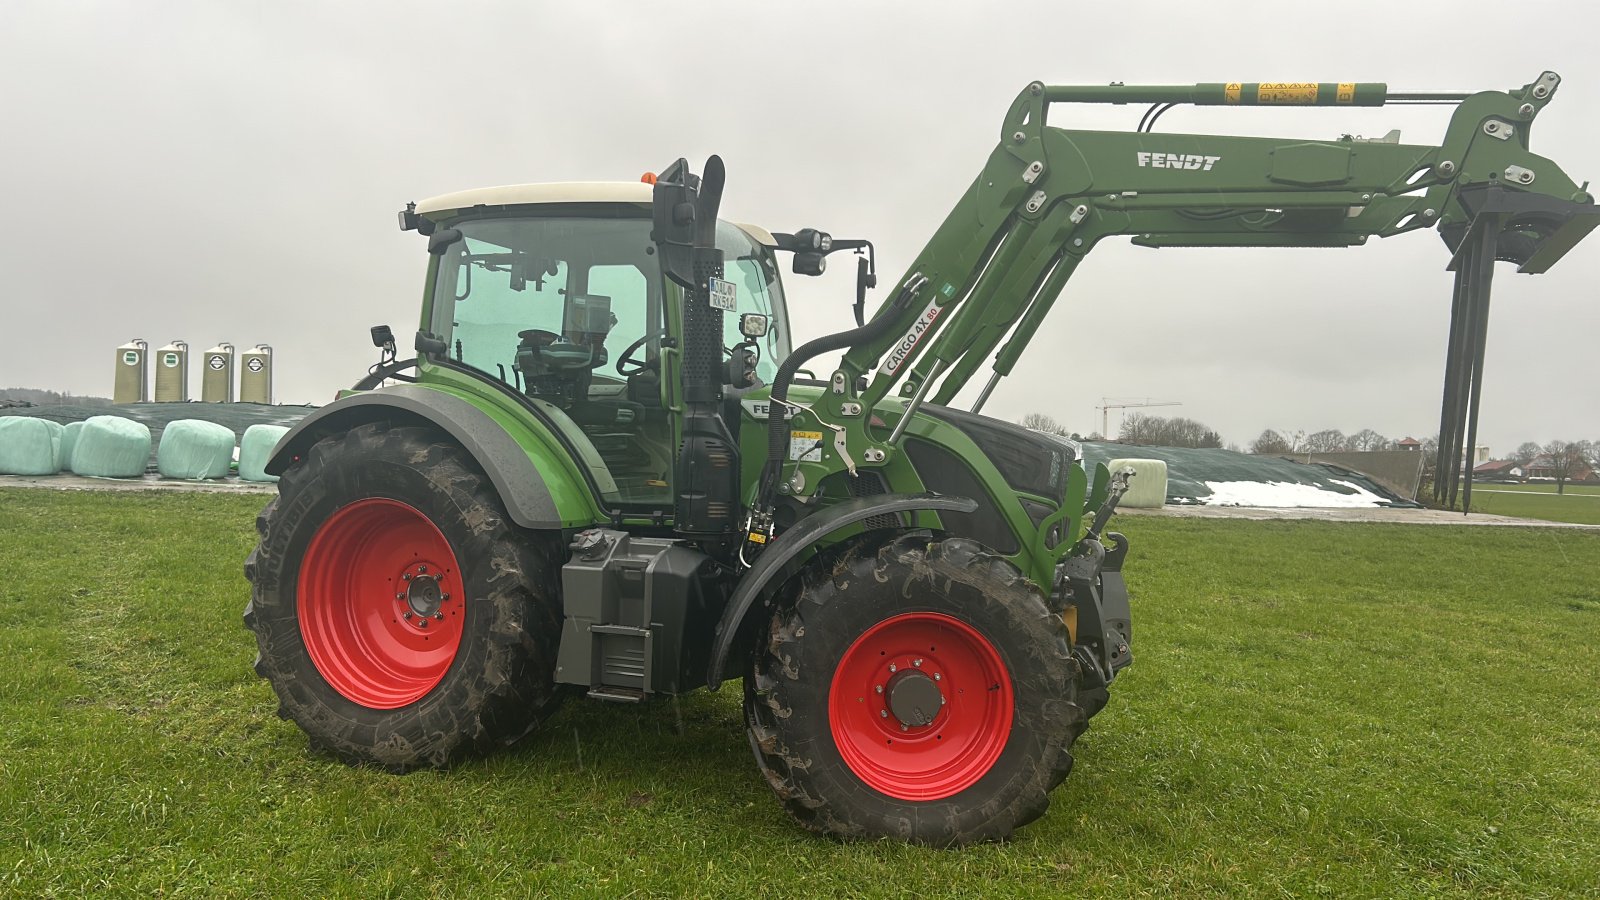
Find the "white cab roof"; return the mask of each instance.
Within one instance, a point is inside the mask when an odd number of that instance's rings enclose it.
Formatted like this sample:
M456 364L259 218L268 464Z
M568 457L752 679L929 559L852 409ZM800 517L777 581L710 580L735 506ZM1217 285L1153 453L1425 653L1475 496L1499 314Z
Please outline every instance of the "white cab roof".
M421 214L470 208L481 205L494 206L520 204L581 203L590 202L651 204L652 186L642 182L568 182L512 185L474 189L447 194L419 201L416 211Z
M417 203L416 212L423 214L467 209L477 206L588 203L628 203L649 206L652 198L652 185L642 182L565 182L498 186L461 191L429 198ZM736 223L737 227L758 243L769 247L776 246L776 241L768 230L757 225Z

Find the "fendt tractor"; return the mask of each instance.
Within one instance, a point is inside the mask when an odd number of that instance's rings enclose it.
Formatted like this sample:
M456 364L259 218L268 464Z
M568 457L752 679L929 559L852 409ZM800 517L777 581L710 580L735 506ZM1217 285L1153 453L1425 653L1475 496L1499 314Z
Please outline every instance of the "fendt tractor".
M1549 72L1517 90L1394 94L1382 83L1223 83L1173 87L1028 85L1012 103L989 161L872 317L862 313L876 276L873 244L806 229L783 233L719 220L724 164L713 156L696 176L683 159L639 182L516 185L455 193L406 206L399 221L426 239L428 260L415 358L401 360L387 325L372 329L382 358L356 386L285 434L267 468L282 481L257 523L261 542L245 564L253 593L244 618L260 645L256 668L316 749L400 773L520 740L572 694L631 704L742 679L746 732L762 775L793 818L814 831L946 845L1001 838L1041 815L1072 764L1071 747L1133 656L1126 537L1106 529L1129 473L1084 467L1077 444L980 415L981 406L1028 345L1078 263L1104 238L1124 234L1143 247L1342 247L1437 228L1457 270L1441 425L1441 459L1473 439L1491 270L1499 259L1544 272L1597 223L1591 195L1529 146L1529 132L1560 82ZM1152 132L1156 118L1173 104L1348 107L1421 102L1456 106L1442 144L1422 147L1387 138L1281 139ZM792 346L779 260L810 276L844 250L856 256L855 326ZM1045 124L1052 104L1152 104L1137 132L1073 131ZM949 404L989 360L988 381L968 411ZM820 355L841 351L832 371L807 370Z

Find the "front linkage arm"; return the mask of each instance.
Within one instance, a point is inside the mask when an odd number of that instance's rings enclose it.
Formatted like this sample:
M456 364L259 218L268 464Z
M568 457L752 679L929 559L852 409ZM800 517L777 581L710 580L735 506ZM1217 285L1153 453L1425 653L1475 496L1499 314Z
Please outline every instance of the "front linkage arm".
M948 403L992 356L992 375L974 409L1014 365L1082 258L1104 237L1125 234L1142 246L1353 246L1378 237L1437 227L1453 249L1469 247L1457 268L1470 271L1468 290L1459 289L1441 434L1441 459L1473 431L1488 283L1483 259L1510 259L1528 273L1543 272L1597 224L1592 197L1551 161L1528 151L1530 125L1555 93L1560 78L1549 72L1519 89L1462 94L1390 94L1383 84L1222 84L1167 87L1053 87L1032 83L1014 101L988 163L899 282L901 289L868 323L869 336L852 344L831 380L834 389L814 409L844 429L844 447L856 463L881 461L893 453L901 428L886 436L850 410L871 409L895 387L912 402ZM1328 141L1136 132L1071 131L1045 124L1052 103L1369 106L1407 102L1453 103L1457 107L1440 146L1345 138Z

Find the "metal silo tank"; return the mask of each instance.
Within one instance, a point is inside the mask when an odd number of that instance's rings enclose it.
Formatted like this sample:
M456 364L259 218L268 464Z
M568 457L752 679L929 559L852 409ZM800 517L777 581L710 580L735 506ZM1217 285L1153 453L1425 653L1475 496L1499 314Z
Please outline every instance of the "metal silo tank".
M156 351L154 358L155 375L154 380L154 401L159 403L164 402L186 402L189 398L187 375L188 355L188 344L180 340L175 340Z
M233 401L233 381L235 349L231 343L223 342L205 352L203 359L201 394L202 402L228 403Z
M273 373L273 351L269 345L260 344L252 349L244 352L240 356L240 380L239 398L240 402L270 405L273 401L272 379Z
M117 404L126 404L147 402L149 398L148 353L148 343L141 339L134 339L117 348L117 358L114 384L113 401Z

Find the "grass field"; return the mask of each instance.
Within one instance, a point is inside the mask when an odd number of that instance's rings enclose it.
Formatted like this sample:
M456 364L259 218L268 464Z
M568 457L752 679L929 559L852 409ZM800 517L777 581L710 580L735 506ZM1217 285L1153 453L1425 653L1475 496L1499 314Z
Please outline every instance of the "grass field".
M238 622L247 587L240 573L260 498L0 490L0 624L7 640L0 667L0 895L444 896L529 895L876 896L1595 896L1600 873L1600 533L1534 529L1127 518L1139 657L1078 747L1078 764L1046 815L1007 844L937 852L889 843L842 844L808 835L789 822L754 771L733 690L630 708L576 701L514 751L445 772L394 777L309 756L301 733L275 716L271 689L249 673L254 641Z
M1564 494L1557 495L1554 484L1540 483L1523 484L1491 484L1473 485L1472 510L1477 512L1553 521L1586 524L1600 524L1600 486L1567 484Z

